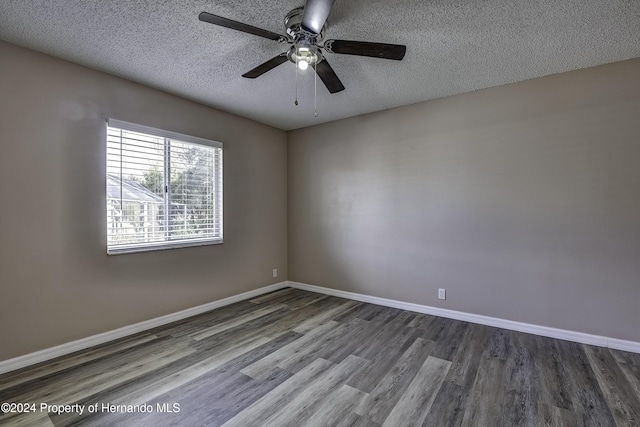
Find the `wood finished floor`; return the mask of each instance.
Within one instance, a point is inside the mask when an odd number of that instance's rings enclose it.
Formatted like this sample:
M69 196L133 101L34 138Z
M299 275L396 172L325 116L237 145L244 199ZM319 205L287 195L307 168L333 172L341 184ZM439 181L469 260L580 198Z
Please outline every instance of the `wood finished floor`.
M637 426L640 422L640 355L472 324L292 289L285 289L19 371L0 376L0 402L75 404L151 405L154 412L129 414L104 412L60 414L42 412L0 415L0 425L24 426L386 426ZM180 413L158 413L157 404L179 404Z

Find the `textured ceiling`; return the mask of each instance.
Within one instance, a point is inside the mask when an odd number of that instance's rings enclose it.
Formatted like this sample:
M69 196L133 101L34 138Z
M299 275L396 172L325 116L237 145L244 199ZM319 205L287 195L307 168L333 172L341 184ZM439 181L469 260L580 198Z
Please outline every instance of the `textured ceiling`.
M298 89L299 106L295 106L295 66L288 62L254 80L242 78L242 74L285 50L286 46L266 39L201 22L197 14L204 11L284 34L283 18L288 11L303 4L304 0L218 1L180 0L0 0L0 39L119 76L224 110L287 130L389 108L571 70L640 57L640 0L336 0L329 19L326 38L345 39L403 44L407 45L407 54L402 62L355 56L327 54L328 60L346 87L346 91L330 95L319 79L317 89L318 117L314 117L314 82L312 70L299 74Z

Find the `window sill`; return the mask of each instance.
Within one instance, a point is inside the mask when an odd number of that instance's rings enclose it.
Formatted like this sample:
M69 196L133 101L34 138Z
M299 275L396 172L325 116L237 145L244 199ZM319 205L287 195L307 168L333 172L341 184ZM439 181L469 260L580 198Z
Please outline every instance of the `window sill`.
M189 240L179 241L163 242L155 244L141 245L125 245L107 248L107 255L115 255L163 250L201 246L223 244L223 239L207 239L205 240Z

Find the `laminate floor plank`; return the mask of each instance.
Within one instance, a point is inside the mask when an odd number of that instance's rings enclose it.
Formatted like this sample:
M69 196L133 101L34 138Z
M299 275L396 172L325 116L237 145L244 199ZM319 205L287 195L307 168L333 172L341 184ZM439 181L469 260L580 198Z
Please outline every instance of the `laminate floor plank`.
M413 320L414 314L405 311L396 316L391 319L382 320L376 319L372 320L372 332L358 347L353 350L353 354L357 355L368 360L372 360L380 354L380 348L388 347L390 342L399 337L410 334L414 336L416 332L406 326Z
M318 357L321 357L331 361L331 356L338 351L344 346L350 345L349 341L366 329L369 322L356 318L346 323L342 324L336 327L331 331L325 334L306 347L298 347L290 356L278 363L278 367L285 369L291 372L297 372L311 361Z
M54 413L44 410L26 414L0 413L0 426L92 427L109 426L163 427L168 426L346 426L358 427L403 426L532 426L567 427L602 426L637 426L640 415L640 354L584 345L339 298L291 288L286 288L233 304L0 376L0 402L71 404L86 408L89 404L150 405L152 412L125 413L120 411ZM180 412L165 412L175 403L180 405Z
M470 324L466 329L460 343L452 360L452 364L441 388L423 425L428 426L461 426L472 386L477 374L479 365L482 358L482 352L477 350L484 348L491 332L491 328L481 325Z
M136 378L144 373L149 372L192 353L192 348L179 348L177 349L166 349L153 357L149 357L136 360L131 360L125 363L120 363L116 366L100 369L92 374L83 372L76 376L62 376L49 383L47 387L39 388L7 398L4 402L29 402L38 405L45 403L56 405L63 405L72 404L92 394L109 388L121 382ZM8 414L7 421L11 425L13 417L17 414ZM0 419L4 424L6 420Z
M211 336L200 339L189 344L198 351L209 352L221 351L230 346L234 341L266 336L266 333L271 330L273 324L285 317L291 312L285 308L281 308L258 318L247 321ZM270 336L279 335L278 333L268 335ZM281 330L280 333L285 332L285 330Z
M107 402L111 403L116 402L120 402L128 396L134 396L151 384L158 383L168 377L176 373L181 372L195 364L207 358L205 354L195 353L166 365L156 370L144 373L137 377L129 380L124 380L105 389L97 390L79 400L72 402L86 406L98 403ZM56 419L56 425L83 425L86 418L96 419L100 417L91 417L86 412L80 415L70 414L55 416L51 416Z
M539 425L546 427L580 427L581 425L574 418L570 410L546 404L541 404L539 407L539 411L541 420Z
M434 347L432 356L442 359L451 361L458 350L459 346L463 339L470 324L466 322L462 322L449 319L450 321L440 333L433 338L436 343Z
M286 288L271 292L249 300L251 303L258 304L268 303L291 294L297 294L300 292L292 288Z
M407 426L420 426L424 421L439 390L452 362L429 356L417 373L391 412L387 417L382 425L384 427Z
M244 368L241 372L253 378L257 379L287 359L299 352L304 351L310 347L315 345L319 345L318 342L324 335L333 331L340 326L337 322L332 321L321 325L314 329L297 340L285 346Z
M385 350L381 352L379 346L377 354L355 352L355 354L371 361L370 365L361 371L350 380L349 385L353 387L368 393L372 392L382 379L397 363L399 359L415 342L419 337L412 328L404 330L385 345Z
M266 420L278 413L281 408L291 401L305 389L312 380L318 377L336 365L323 359L315 359L313 362L271 391L237 415L223 425L229 427L237 426L239 427L264 426Z
M372 421L367 417L363 417L357 414L349 414L339 426L354 427L380 427L380 424Z
M151 329L147 332L159 336L171 336L178 337L188 335L201 330L205 328L254 311L257 305L249 301L245 300L184 319L173 322L169 324Z
M293 310L282 308L267 314L259 318L249 320L213 335L208 337L202 338L196 343L192 344L194 348L204 351L216 351L235 339L253 336L275 337L294 329L300 324L307 320L312 316L321 312L323 307L308 305L307 306Z
M192 338L199 341L210 336L215 335L243 324L249 321L259 319L264 316L271 313L282 309L286 307L284 304L276 304L261 308L260 308L244 315L236 317L227 321L217 323L219 324L204 328L197 332L189 335Z
M195 350L180 343L173 343L169 340L161 339L151 342L146 345L128 349L118 354L114 354L86 364L67 372L59 372L5 389L0 389L0 401L5 402L45 402L54 395L60 403L68 403L78 400L92 391L108 388L112 384L141 375L159 368L173 361L178 360L195 352Z
M354 373L356 373L370 362L356 356L349 356L340 363L335 365L312 380L298 393L280 407L278 411L268 418L262 420L262 425L283 426L297 427L302 425L320 408L323 401L326 397L340 389Z
M451 319L447 319L433 316L422 315L417 321L411 322L415 325L413 327L417 330L421 332L421 337L426 340L433 341L437 341L438 337L442 334L446 327L453 324Z
M363 315L368 316L371 311L376 309L369 306L371 305L363 302L357 302L351 309L346 311L339 316L338 316L333 319L337 322L347 322L356 318Z
M456 427L461 425L463 418L469 393L469 389L460 385L445 379L440 388L422 425L423 427L440 426Z
M365 416L375 422L380 424L384 423L386 419L396 405L411 382L428 357L433 346L433 342L423 340L422 338L417 338L413 343L398 359L396 363L393 367L379 382L369 395L355 412L359 415Z
M311 316L293 329L296 332L303 333L303 334L308 332L339 315L352 308L357 304L353 301L348 301L329 309L318 313L318 314Z
M174 373L144 387L139 389L128 395L122 396L112 403L117 404L128 404L135 405L144 403L172 390L193 380L247 352L267 343L271 339L258 337L243 341L233 346L222 352L215 354L180 371Z
M352 425L353 422L345 421L353 415L357 416L353 411L360 405L362 401L368 394L344 384L336 391L328 396L313 414L302 425L306 427L333 427L341 425Z
M467 402L461 426L469 426L490 425L494 423L499 426L502 421L502 408L504 404L504 388L506 384L506 361L509 349L508 340L508 331L495 328L491 328L486 332L489 336L482 349L482 357L479 362L472 384L467 383L472 377L466 377L465 384L469 389L469 393L465 398Z
M2 384L3 388L7 388L36 379L41 379L60 372L69 370L106 357L112 354L122 352L127 349L148 343L159 338L157 336L149 334L143 334L129 337L97 347L85 352L81 352L74 355L69 355L57 358L51 361L36 365L26 369L11 373L4 379Z
M477 350L484 348L488 339L491 330L488 326L470 324L466 329L455 354L452 358L452 365L447 376L446 380L469 389L474 381L483 352Z
M483 349L483 355L478 367L473 384L470 389L466 409L462 421L461 426L501 425L503 409L505 405L504 391L507 384L506 379L506 362L509 352L509 331L492 328L487 341Z
M344 326L345 334L337 339L330 345L325 346L318 351L319 356L336 363L340 362L350 355L355 354L356 349L369 342L379 329L379 325L371 321L363 321L360 319L355 319Z
M353 412L346 415L340 420L338 420L334 427L380 427L380 424L376 423L365 417L363 417Z
M290 310L297 310L304 307L311 305L316 305L328 297L324 295L313 294L303 298L300 298L287 304Z
M537 336L533 338L537 354L535 361L540 374L540 384L543 397L541 401L551 407L566 409L571 409L572 405L568 379L568 374L563 360L558 349L556 340L550 338Z
M536 368L531 350L532 336L525 334L514 334L511 343L512 347L509 352L505 367L505 381L504 402L502 416L503 425L529 426L534 427L540 425L540 418L538 410L538 403L540 399L539 374Z
M4 426L19 427L55 427L55 425L46 413L36 412L38 413L28 413L11 416L0 413L0 425Z
M363 320L370 321L377 317L381 315L387 317L387 318L392 317L395 313L397 314L400 310L372 304L366 304L365 308L359 313L356 317Z
M208 371L203 371L202 375L189 378L181 377L181 381L174 383L175 388L168 387L166 393L158 395L155 399L163 398L167 401L177 401L186 402L191 402L190 393L182 394L183 398L176 400L175 396L180 396L185 387L190 387L191 382L199 382L205 384L209 389L218 390L223 394L228 393L233 386L242 386L251 380L239 372L244 367L298 338L300 334L290 332L253 349L244 348L248 351L225 363L210 365L212 369ZM155 375L139 379L134 382L125 382L121 386L108 389L75 403L86 405L102 402L135 403L145 389L157 389L151 384L159 384L174 374L180 374L202 362L206 361L212 355L202 354L196 354L182 360L164 368ZM74 418L78 422L84 422L88 414L81 416L60 416L56 418L56 425L59 421L64 425ZM277 371L278 376L290 376L290 374ZM148 396L149 398L158 392Z
M461 425L467 427L497 425L502 425L502 410L504 403L505 368L506 362L498 358L490 357L485 357L481 362L474 382L471 388Z
M378 306L381 308L375 314L368 319L364 319L374 322L377 322L381 324L385 324L394 321L398 316L403 315L403 317L406 317L408 312L404 310L399 309L390 307Z
M620 364L626 364L632 366L636 366L636 367L640 366L640 353L634 353L618 350L610 349L610 352L615 360Z
M258 328L259 333L265 336L271 336L292 330L297 330L297 327L314 316L322 313L323 309L322 306L314 305L306 305L304 307L289 311L282 316Z
M120 414L102 418L97 422L89 420L92 426L99 427L109 427L113 425L154 426L169 424L176 422L185 426L220 426L291 377L286 371L274 371L271 376L259 381L253 380L236 371L220 375L213 374L199 379L154 399L148 403L155 408L159 405L167 404L171 406L174 402L180 403L180 414L170 414L154 412L134 415ZM181 396L194 396L194 398L186 400Z
M217 368L218 370L233 371L241 371L248 366L256 362L303 337L303 335L292 331L289 331L274 338L268 337L270 340L264 344L254 349L244 353Z
M636 354L619 351L611 351L611 353L620 368L624 373L626 378L631 384L637 396L640 396L640 354Z
M438 317L430 315L421 313L417 313L408 326L426 331L430 329L430 325Z
M293 309L312 303L317 302L328 297L325 295L316 293L302 290L297 290L299 291L289 293L281 296L277 298L270 301L270 303L277 303L284 304Z
M322 306L325 310L329 310L335 307L340 306L348 302L357 303L356 301L340 297L328 295L325 295L326 298L312 303L309 305L318 306Z
M567 372L567 384L572 403L571 409L580 426L612 426L616 425L609 407L603 395L587 356L582 345L576 343L557 340L558 348Z
M623 425L631 427L637 427L640 423L640 402L632 384L627 379L608 349L584 346L585 351L603 395L608 404L617 425Z
M508 356L509 344L510 338L513 333L512 331L497 328L493 328L493 332L490 337L489 342L489 357L494 358L505 361Z

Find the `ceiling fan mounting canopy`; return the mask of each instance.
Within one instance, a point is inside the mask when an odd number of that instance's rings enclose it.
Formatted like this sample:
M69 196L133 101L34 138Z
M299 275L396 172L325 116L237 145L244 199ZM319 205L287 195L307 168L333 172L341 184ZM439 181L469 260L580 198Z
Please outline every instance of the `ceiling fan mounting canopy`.
M307 30L302 26L302 20L304 11L304 7L299 7L289 12L285 17L284 22L286 32L293 41L300 35L304 35L314 39L319 43L324 37L324 31L326 27L326 21L319 32L315 33Z
M323 43L327 19L331 10L334 0L306 0L305 6L294 9L285 16L284 23L287 36L282 35L263 29L205 12L200 13L199 17L201 21L251 34L291 45L289 49L246 73L242 76L248 78L256 78L289 60L303 69L311 65L331 94L346 89L333 69L328 63L322 51L338 54L345 54L396 60L402 60L406 51L406 46L401 45L344 40L328 40Z

